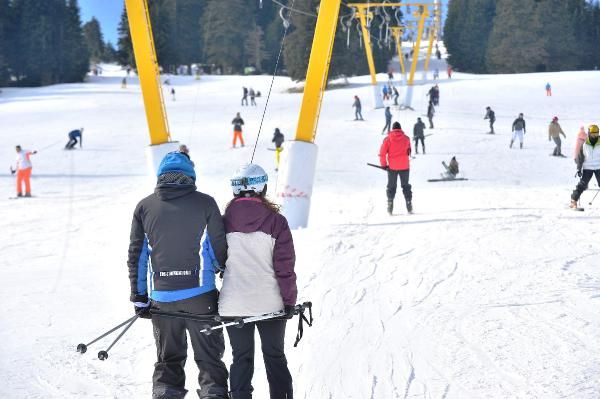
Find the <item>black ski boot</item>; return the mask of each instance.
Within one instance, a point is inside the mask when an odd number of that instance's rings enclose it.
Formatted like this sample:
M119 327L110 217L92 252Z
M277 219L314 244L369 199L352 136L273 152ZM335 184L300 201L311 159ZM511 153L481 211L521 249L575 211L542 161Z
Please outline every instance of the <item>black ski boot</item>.
M387 203L387 211L389 215L392 215L393 209L393 200L388 200Z
M406 206L408 213L412 214L413 210L412 201L406 201Z

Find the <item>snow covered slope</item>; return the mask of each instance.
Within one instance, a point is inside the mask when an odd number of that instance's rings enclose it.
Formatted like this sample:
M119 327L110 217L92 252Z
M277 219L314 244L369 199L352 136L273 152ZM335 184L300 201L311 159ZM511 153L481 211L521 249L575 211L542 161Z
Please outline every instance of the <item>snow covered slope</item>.
M349 87L326 92L317 135L319 154L309 228L294 232L300 300L313 300L316 320L297 349L292 347L296 324L288 325L288 356L297 398L315 399L416 398L600 398L600 345L599 199L590 207L593 190L581 196L586 212L578 213L566 209L575 181L573 159L550 157L554 145L547 140L547 124L555 114L567 135L562 151L570 157L579 126L598 122L599 71L498 76L454 75L452 80L440 80L441 98L433 130L426 130L427 155L417 155L411 166L415 214L406 216L399 192L395 217L385 214L385 173L366 164L376 162L384 123L383 110L369 110L369 77L351 78ZM0 370L3 398L149 398L155 350L149 321L140 320L110 352L110 358L102 363L94 355L111 341L91 346L83 357L74 351L76 344L90 340L132 315L125 261L131 215L138 200L152 191L152 181L146 177L144 148L149 142L140 89L132 77L126 90L120 88L121 74L113 70L86 83L31 89L4 89L0 95L1 156L6 168L0 175L0 190L6 198L14 194L14 179L8 172L16 144L40 151L33 158L33 199L0 200L0 271L3 282L0 292ZM188 145L197 167L199 189L213 195L223 207L231 197L228 178L238 165L249 161L266 97L258 98L259 107L239 107L242 86L250 86L266 95L270 77L208 76L197 81L189 77L170 77L178 99L173 101L164 87L172 138ZM294 83L277 78L254 161L266 167L275 183L274 152L267 151L275 126L292 139L302 95L285 92ZM426 109L427 85L415 87L414 111L393 111L407 133ZM441 162L456 156L467 182L427 183L442 172ZM508 149L511 122L522 111L528 124L524 149ZM231 150L231 119L239 110L246 121L246 148ZM83 149L63 152L67 131L85 126ZM268 397L264 369L257 353L254 397ZM497 112L496 135L488 135L484 112L488 104ZM365 122L353 122L352 96L363 98ZM187 365L187 389L197 388L194 362ZM554 97L545 97L544 84L551 81Z

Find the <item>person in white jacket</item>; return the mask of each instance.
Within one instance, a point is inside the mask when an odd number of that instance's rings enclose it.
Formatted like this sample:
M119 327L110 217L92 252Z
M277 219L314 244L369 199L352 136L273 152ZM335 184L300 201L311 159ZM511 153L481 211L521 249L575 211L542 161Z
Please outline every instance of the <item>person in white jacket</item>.
M576 159L577 167L577 176L581 178L571 196L570 208L577 208L577 203L581 195L587 188L592 176L595 176L599 186L600 186L600 150L599 129L598 125L590 125L588 128L588 136L582 146Z
M16 150L17 154L16 159L16 167L14 170L11 166L11 174L17 174L16 185L16 193L17 197L31 197L31 187L30 180L32 169L32 165L31 161L30 156L37 153L37 151L33 151L27 150L22 149L20 145L16 145ZM24 196L22 189L23 183L25 186L25 191Z

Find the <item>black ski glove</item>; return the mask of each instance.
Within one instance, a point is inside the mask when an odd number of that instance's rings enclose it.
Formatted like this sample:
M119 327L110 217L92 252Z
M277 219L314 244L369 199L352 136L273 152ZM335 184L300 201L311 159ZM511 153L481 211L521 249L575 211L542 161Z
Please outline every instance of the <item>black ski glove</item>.
M146 301L148 302L134 302L134 312L141 318L150 319L153 317L152 316L150 312L150 301Z
M389 170L389 166L383 166L382 169L388 171Z
M295 306L291 305L285 305L284 308L284 313L286 314L283 316L287 319L292 319L296 312Z
M582 172L579 168L579 170L577 170L576 176L580 178L582 177Z

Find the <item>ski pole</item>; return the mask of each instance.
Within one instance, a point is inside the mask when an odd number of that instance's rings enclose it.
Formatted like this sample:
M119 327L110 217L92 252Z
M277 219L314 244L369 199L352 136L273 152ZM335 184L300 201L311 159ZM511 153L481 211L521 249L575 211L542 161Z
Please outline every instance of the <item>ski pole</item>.
M98 357L100 360L104 360L108 358L108 351L114 346L133 324L139 317L140 316L136 314L131 320L129 323L117 337L106 350L102 350L98 352Z
M600 192L600 190L598 190L592 199L589 203L589 205L592 205L593 202Z
M278 311L257 316L253 316L244 318L237 318L232 321L222 324L215 326L205 325L201 332L209 336L214 330L223 329L227 327L234 326L237 328L242 328L245 324L260 321L266 320L286 315L283 311Z
M225 320L228 321L234 320L234 318L223 317L218 315L201 315L179 312L173 312L151 309L150 312L152 315L182 319L187 320L199 321L204 322L221 322Z
M92 344L105 337L126 324L138 317L139 316L135 315L130 318L111 329L88 343L87 344L81 343L77 345L77 352L82 353L80 354L86 353L87 349L88 346Z

